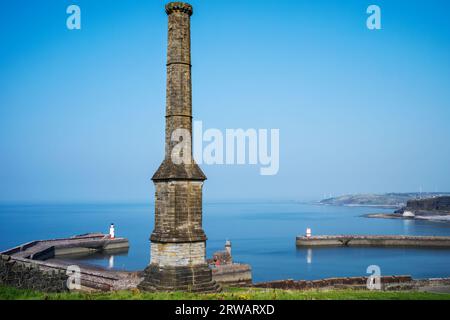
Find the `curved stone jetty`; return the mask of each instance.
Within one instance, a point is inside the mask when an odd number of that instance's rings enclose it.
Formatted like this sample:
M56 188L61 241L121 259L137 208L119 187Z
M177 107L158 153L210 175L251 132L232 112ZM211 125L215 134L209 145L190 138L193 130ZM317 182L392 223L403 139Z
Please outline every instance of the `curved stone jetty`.
M65 238L48 240L38 240L23 244L8 250L1 252L1 254L16 257L34 260L45 260L66 255L85 254L101 251L129 249L129 243L127 239L123 238L111 238L107 235L99 233L93 233L84 235L74 236L69 238Z
M0 253L0 284L20 288L56 292L60 292L70 290L67 285L68 273L68 267L74 264L70 259L72 255L85 254L99 252L118 252L127 251L130 243L124 238L110 238L108 234L92 233L68 238L47 240L39 240L26 243ZM107 291L134 288L143 280L138 272L132 272L113 270L109 270L99 267L79 263L80 272L81 290L89 291L94 290Z
M298 236L296 239L296 246L301 247L336 246L355 246L378 247L435 247L450 248L450 237L446 236L416 236L394 235L320 235L318 236L313 236L309 237L303 236Z

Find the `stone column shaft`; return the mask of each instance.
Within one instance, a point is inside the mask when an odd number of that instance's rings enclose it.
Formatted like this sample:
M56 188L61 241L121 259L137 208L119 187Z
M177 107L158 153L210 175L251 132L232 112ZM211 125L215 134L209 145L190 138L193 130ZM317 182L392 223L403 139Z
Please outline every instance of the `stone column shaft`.
M192 147L192 92L191 69L190 32L190 13L182 11L168 11L168 40L167 63L166 111L166 146L165 155L166 159L170 158L172 149L175 143L171 141L172 135L175 129L186 129L191 133L190 144ZM190 153L192 157L192 148L190 148Z
M145 271L145 278L140 287L145 290L178 290L208 292L216 291L220 288L212 279L212 273L206 262L206 236L202 228L202 188L206 177L192 158L192 92L190 42L190 17L193 13L191 5L180 2L174 2L166 5L166 11L168 18L167 84L166 103L165 158L152 179L155 185L155 225L151 238L151 263ZM178 163L172 159L172 153L174 146L181 142L176 135L173 142L172 135L178 129L185 129L189 135L190 143L187 151L191 156L188 162Z

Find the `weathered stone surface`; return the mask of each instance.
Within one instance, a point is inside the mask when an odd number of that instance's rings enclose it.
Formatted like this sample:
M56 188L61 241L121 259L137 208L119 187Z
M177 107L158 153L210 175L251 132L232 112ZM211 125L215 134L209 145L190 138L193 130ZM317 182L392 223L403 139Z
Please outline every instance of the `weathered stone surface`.
M63 273L58 273L50 272L44 268L39 268L38 266L31 263L3 259L3 255L0 264L0 285L16 287L17 288L24 289L37 290L47 292L61 292L68 291L66 284L68 276Z
M166 13L169 15L173 13L174 11L178 11L186 13L190 16L193 14L193 9L191 5L187 3L181 2L171 2L166 5Z
M202 189L206 176L194 161L192 155L192 91L191 68L190 35L190 17L193 12L191 5L180 2L174 2L166 5L166 12L168 16L167 84L166 99L165 158L152 179L155 185L155 226L151 236L151 263L144 273L144 280L139 287L144 290L162 290L166 291L179 290L202 292L216 291L220 288L212 279L212 274L205 261L205 246L206 236L202 227ZM179 164L171 158L176 145L182 141L185 145L184 151L188 156L184 163ZM185 141L185 135L172 137L174 133L178 134L179 128L189 133L189 141Z
M206 241L206 236L202 228L202 189L203 183L195 181L172 181L168 182L156 182L155 187L156 191L155 196L155 227L150 239L154 242L160 242L165 243L170 242L177 243Z
M302 280L298 281L290 280L285 280L266 282L254 284L253 287L262 288L287 289L304 290L310 289L330 288L366 288L368 279L367 277L348 277L344 278L333 278L309 281ZM381 278L382 288L387 288L391 285L394 285L398 287L399 284L405 285L412 285L415 281L409 276L383 276Z
M181 180L204 181L207 179L205 175L197 164L193 162L192 164L188 165L184 164L178 165L169 160L164 160L152 178L153 182L162 181L172 181Z
M158 265L152 264L145 270L145 273L144 281L137 287L140 289L146 291L178 291L201 292L215 292L220 290L220 286L213 280L211 271L206 264L201 264L189 267L183 266L168 266L162 267Z
M238 286L247 285L252 283L252 273L250 265L246 264L227 264L213 267L212 266L213 279L217 282L224 285L232 286Z
M254 284L249 286L261 288L286 289L293 290L301 290L337 288L344 289L367 289L367 277L353 277L351 278L334 278L310 281L299 280L301 281L288 280L274 281ZM449 290L450 286L450 278L418 279L412 279L411 276L383 276L381 279L381 290L388 291L410 290L428 291L432 288L445 288L445 290Z
M168 266L192 266L204 264L205 260L205 242L175 243L155 243L155 242L151 244L151 264L158 265L161 267Z
M1 258L1 260L4 261L8 261L12 258L11 257L7 255L3 255L2 253Z

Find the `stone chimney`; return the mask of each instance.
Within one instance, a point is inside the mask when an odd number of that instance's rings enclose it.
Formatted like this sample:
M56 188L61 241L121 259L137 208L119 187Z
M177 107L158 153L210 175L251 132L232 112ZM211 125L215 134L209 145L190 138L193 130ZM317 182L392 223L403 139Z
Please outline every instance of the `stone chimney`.
M150 264L145 271L145 279L139 288L146 290L211 292L221 289L212 279L212 273L206 262L206 236L202 227L202 188L206 177L192 158L192 93L191 70L190 33L190 18L193 13L193 9L191 5L181 2L173 2L167 4L165 9L168 16L167 84L166 103L165 158L152 179L155 185L155 224L151 239L151 259ZM175 161L174 154L178 156L176 147L180 142L184 143L182 163Z

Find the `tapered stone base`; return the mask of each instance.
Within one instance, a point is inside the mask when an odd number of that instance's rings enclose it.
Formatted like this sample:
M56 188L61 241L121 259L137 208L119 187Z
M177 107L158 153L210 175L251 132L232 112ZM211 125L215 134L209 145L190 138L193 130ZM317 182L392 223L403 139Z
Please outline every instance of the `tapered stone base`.
M156 291L180 291L206 293L212 293L221 291L221 287L212 278L212 270L205 264L190 266L185 266L169 267L167 266L161 267L155 264L151 264L144 270L144 279L138 287L140 290L153 292Z

